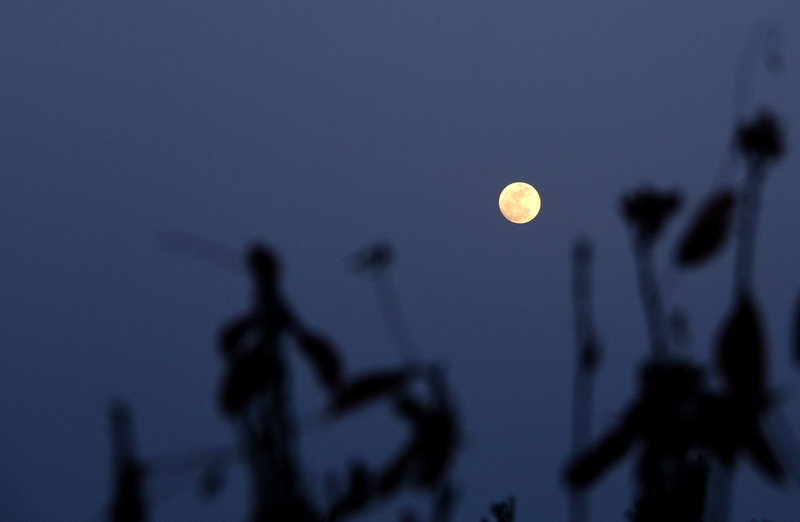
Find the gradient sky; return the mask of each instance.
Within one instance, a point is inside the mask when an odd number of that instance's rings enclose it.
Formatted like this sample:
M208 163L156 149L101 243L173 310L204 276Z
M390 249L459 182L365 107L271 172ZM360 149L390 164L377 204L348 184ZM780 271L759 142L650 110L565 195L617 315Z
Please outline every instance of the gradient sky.
M398 251L394 277L412 334L429 359L445 361L465 420L466 441L455 474L464 491L456 521L477 521L491 502L516 494L520 521L565 519L567 503L557 475L569 452L569 412L574 350L569 283L571 242L584 233L596 242L596 312L606 352L597 381L596 429L610 426L634 391L635 368L647 351L628 238L616 211L619 194L644 183L685 189L695 203L709 187L732 134L736 61L754 26L765 20L783 23L785 74L776 78L757 68L749 111L765 101L788 123L790 154L767 182L756 286L767 313L775 382L788 393L787 413L800 429L796 374L788 362L789 309L800 284L800 219L798 162L794 154L800 111L800 5L797 1L607 2L434 0L282 1L3 0L0 4L0 246L0 519L12 521L96 521L109 497L108 401L123 396L133 404L140 453L146 456L233 441L233 432L213 406L221 365L213 347L218 327L249 304L247 278L158 247L158 235L172 229L216 239L238 249L258 238L277 248L286 266L285 293L305 321L337 341L353 371L401 361L381 320L371 282L347 271L347 260L357 249L379 238L391 241ZM333 428L312 428L304 440L304 458L318 487L326 470L361 450L379 460L403 436L385 411L371 411ZM668 299L690 313L695 359L707 360L709 341L729 299L730 252L712 265L682 278ZM246 484L236 469L222 499L206 506L194 497L190 480L152 483L155 520L240 520L246 510ZM735 520L787 520L800 509L796 486L775 490L744 463L736 477ZM511 181L529 181L542 195L541 215L528 225L508 224L497 211L497 195ZM594 520L620 520L631 501L628 464L607 475L593 493ZM297 400L302 419L313 418L322 398L305 369L298 365ZM362 518L384 522L415 497Z

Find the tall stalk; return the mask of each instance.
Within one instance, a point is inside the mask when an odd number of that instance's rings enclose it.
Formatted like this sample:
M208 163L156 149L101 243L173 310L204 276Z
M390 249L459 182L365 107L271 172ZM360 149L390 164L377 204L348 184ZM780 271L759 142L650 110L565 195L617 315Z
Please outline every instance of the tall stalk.
M652 243L638 239L634 246L639 287L647 324L647 328L654 359L664 360L669 356L668 339L660 290L656 276L655 265L652 253Z
M591 265L592 257L591 244L586 239L580 239L574 244L573 257L572 287L574 311L574 324L576 336L576 362L573 385L572 424L572 454L576 457L588 446L592 429L594 377L599 357L599 349L595 333L592 311L591 286ZM590 514L589 491L572 489L569 493L569 522L588 522Z
M760 215L761 198L764 176L764 162L758 159L750 161L740 198L740 210L738 224L738 238L735 261L733 288L736 296L752 293L753 288L754 269L755 261L757 228Z

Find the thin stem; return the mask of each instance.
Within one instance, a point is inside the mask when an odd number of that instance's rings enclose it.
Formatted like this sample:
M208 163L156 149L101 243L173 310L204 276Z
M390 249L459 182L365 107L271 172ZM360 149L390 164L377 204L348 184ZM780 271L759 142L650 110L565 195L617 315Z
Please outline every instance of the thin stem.
M580 368L580 361L576 370L573 393L573 412L572 449L574 457L587 447L591 429L593 380L593 371ZM590 513L590 502L587 490L573 490L569 491L569 522L588 522Z
M654 358L661 359L668 357L668 340L664 318L663 307L658 283L656 278L651 243L643 240L637 240L635 244L636 263L640 291Z
M756 24L751 30L747 40L740 50L736 65L733 102L733 115L738 119L751 111L753 103L753 92L760 63L767 65L767 72L776 72L770 69L770 61L776 59L780 60L783 49L783 32L781 27L773 22Z
M591 288L591 246L587 240L579 240L575 245L573 253L573 279L572 284L576 340L576 363L573 387L572 422L572 452L575 457L588 446L592 428L593 391L594 377L598 355L592 315ZM569 522L585 522L589 520L590 506L588 492L572 490L569 499Z
M733 287L736 295L741 295L752 291L753 284L756 240L757 225L760 213L761 193L764 170L763 161L755 160L750 163L741 195L740 210L738 226L738 241L735 262Z
M129 406L124 402L118 402L112 406L110 415L114 468L115 488L108 515L109 520L113 522L144 522L148 517L148 507L145 500L144 489L145 467L136 454L134 443L133 426Z
M380 308L388 330L401 354L410 362L419 362L420 354L407 328L391 274L390 270L385 270L376 276L375 283L375 289Z

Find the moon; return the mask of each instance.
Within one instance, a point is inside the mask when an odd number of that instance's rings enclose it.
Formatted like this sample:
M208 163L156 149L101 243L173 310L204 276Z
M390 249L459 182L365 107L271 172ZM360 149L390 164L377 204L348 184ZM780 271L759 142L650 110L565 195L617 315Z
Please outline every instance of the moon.
M534 219L539 213L541 206L541 200L539 194L535 188L528 184L523 182L514 182L505 187L502 191L499 198L499 207L502 214L506 219L514 223L521 224L527 223Z

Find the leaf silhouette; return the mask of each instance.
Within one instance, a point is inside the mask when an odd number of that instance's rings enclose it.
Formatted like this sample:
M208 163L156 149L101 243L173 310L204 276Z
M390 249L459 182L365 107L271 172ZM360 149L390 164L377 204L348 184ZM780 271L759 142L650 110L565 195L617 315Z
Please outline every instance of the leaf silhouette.
M340 415L374 400L393 395L402 390L414 374L409 368L397 370L391 370L377 371L366 374L341 387L334 398L331 408L335 415Z
M338 355L334 347L326 340L320 336L306 331L302 331L297 335L297 339L301 354L305 357L312 366L318 378L325 387L332 389L341 384L342 374L342 365Z
M738 299L731 313L725 321L717 339L716 352L716 364L726 383L729 392L749 405L760 406L766 397L765 380L765 346L759 312L753 298L748 294L742 294Z
M703 204L680 242L675 252L675 260L679 267L690 267L707 260L714 254L720 250L730 233L735 202L735 197L732 189L723 189L713 195Z

